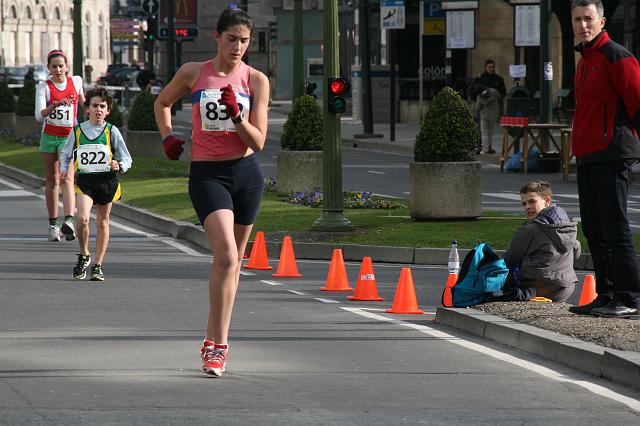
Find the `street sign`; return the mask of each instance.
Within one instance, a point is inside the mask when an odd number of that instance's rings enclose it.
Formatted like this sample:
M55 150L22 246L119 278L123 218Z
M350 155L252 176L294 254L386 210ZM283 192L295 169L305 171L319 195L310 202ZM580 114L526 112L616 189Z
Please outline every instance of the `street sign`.
M405 0L381 0L380 9L381 29L405 29Z
M153 15L157 13L159 9L159 0L143 0L141 3L141 7L144 13L148 15Z

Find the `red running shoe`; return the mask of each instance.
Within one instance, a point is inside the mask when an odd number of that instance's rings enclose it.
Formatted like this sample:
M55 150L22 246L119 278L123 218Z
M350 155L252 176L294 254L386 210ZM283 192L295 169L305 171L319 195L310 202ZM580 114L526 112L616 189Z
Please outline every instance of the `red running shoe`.
M226 360L228 356L228 345L215 345L212 341L205 340L201 349L202 369L205 373L213 376L220 377L225 370Z

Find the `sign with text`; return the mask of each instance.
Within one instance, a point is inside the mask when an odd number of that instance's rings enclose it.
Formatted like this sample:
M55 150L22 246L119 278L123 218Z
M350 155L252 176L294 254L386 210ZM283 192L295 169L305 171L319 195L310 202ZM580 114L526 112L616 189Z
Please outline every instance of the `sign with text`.
M442 9L440 1L432 1L424 1L423 31L423 35L428 36L445 36L445 11Z
M404 0L382 0L380 6L381 29L405 29L405 4Z
M470 49L475 47L475 33L474 10L463 10L459 11L446 11L446 49Z
M514 7L515 20L514 18L514 45L518 47L540 46L540 5L518 5Z

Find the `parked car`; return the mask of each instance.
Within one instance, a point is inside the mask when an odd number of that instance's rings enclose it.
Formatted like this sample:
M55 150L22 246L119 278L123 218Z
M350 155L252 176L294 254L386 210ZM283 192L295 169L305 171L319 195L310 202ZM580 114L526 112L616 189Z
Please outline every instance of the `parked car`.
M135 85L135 79L136 75L139 70L138 68L130 67L126 67L117 70L109 74L99 77L96 82L98 85L117 86L124 86L122 85L130 86Z
M106 73L107 75L112 73L119 69L131 67L129 64L117 63L115 64L110 64L108 65Z
M44 82L48 79L50 75L46 65L42 64L31 64L33 65L28 65L27 68L32 67L34 68L34 80L36 84L41 83L39 82Z
M27 72L27 67L17 66L4 66L3 80L9 84L19 84L24 82L24 76Z

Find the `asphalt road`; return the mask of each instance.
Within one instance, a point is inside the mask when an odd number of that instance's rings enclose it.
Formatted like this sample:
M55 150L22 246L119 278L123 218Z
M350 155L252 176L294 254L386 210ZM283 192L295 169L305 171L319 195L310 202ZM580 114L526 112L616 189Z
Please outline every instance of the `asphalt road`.
M328 263L297 261L303 279L276 279L267 271L246 271L242 277L231 329L231 351L227 374L218 380L201 374L198 351L207 310L207 280L212 261L202 249L113 218L112 239L104 265L106 282L75 281L70 277L78 245L74 242L47 243L42 195L1 178L0 189L0 424L273 424L432 424L637 425L640 418L640 393L533 356L513 350L434 324L432 319L447 272L443 267L411 267L418 300L426 315L391 315L382 311L391 305L401 265L374 264L378 288L385 302L351 302L341 293L321 292L328 269ZM354 287L359 264L347 264L350 286Z

